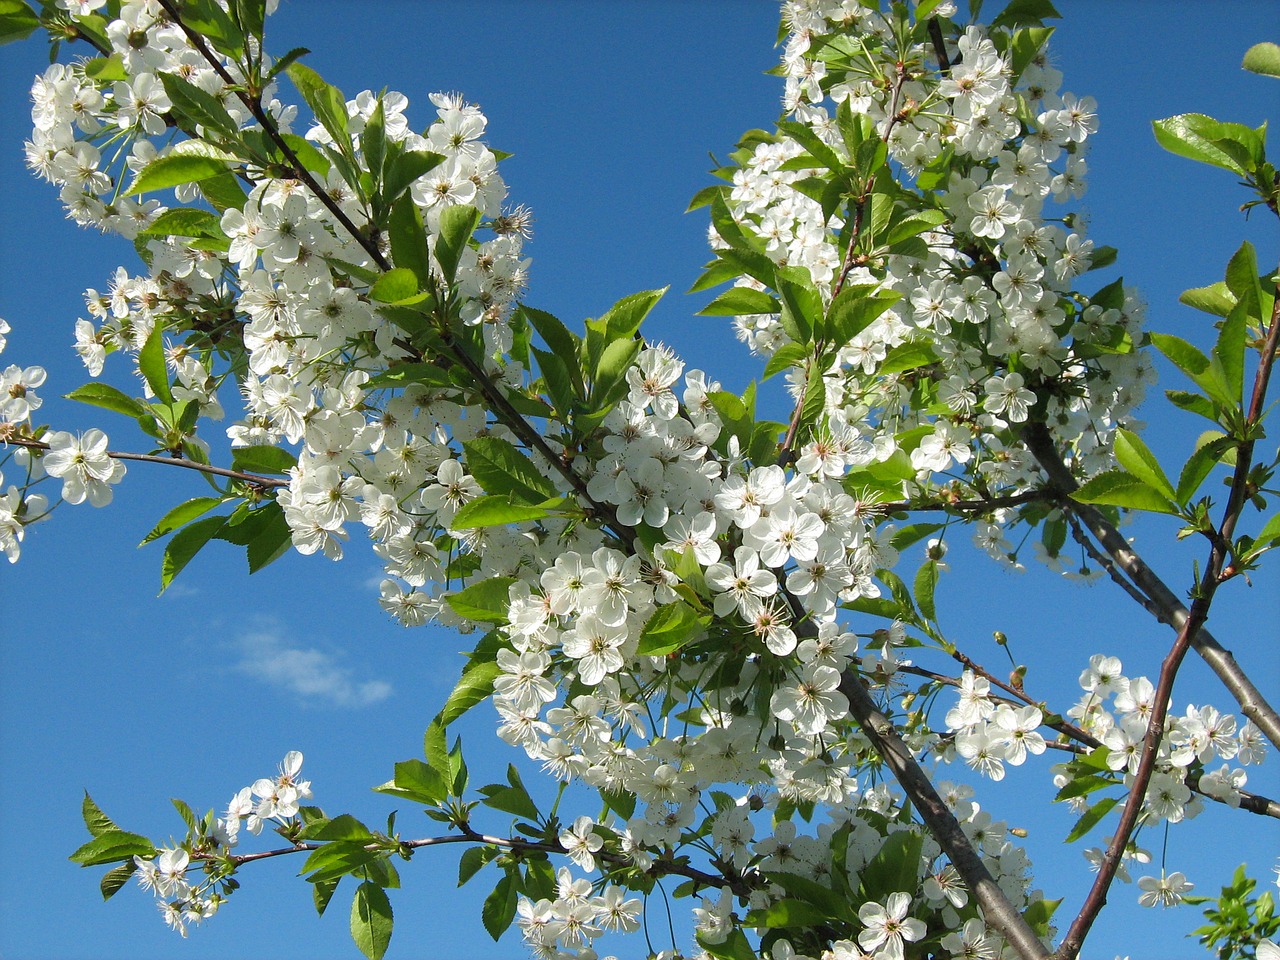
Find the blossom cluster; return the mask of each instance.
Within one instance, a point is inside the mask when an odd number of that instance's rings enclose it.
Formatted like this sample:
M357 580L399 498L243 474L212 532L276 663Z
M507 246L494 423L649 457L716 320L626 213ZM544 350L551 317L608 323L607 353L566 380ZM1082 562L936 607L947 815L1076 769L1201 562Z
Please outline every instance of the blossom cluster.
M303 756L299 751L290 751L284 758L275 777L261 778L237 792L223 818L215 818L211 812L203 821L188 820L189 834L183 844L158 850L153 857L134 856L131 866L140 886L156 895L159 909L167 924L185 938L189 927L214 915L233 889L218 857L228 855L238 843L242 825L256 836L267 821L288 826L298 815L301 801L311 797L311 784L299 777ZM204 876L195 876L196 868L202 868Z

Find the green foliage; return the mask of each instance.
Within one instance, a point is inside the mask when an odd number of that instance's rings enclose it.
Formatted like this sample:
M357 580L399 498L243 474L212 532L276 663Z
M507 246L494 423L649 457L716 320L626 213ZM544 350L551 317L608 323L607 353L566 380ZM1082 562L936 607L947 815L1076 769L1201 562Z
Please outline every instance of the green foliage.
M1191 904L1205 904L1203 915L1208 922L1190 933L1219 960L1252 960L1258 956L1257 947L1260 941L1275 938L1280 932L1280 916L1276 913L1274 896L1269 889L1254 897L1257 881L1246 875L1247 864L1241 864L1235 871L1230 883L1222 887L1219 896L1215 898L1197 895L1184 898Z

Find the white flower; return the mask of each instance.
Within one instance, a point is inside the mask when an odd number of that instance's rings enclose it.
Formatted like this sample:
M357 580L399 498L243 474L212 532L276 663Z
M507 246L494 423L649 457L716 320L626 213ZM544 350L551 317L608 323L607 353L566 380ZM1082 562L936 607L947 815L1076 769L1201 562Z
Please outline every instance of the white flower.
M571 859L588 871L594 871L596 866L594 854L603 847L603 838L593 832L594 822L589 816L581 816L576 819L571 827L561 832L559 836L560 843Z
M1163 872L1160 877L1143 877L1138 880L1139 887L1144 891L1139 898L1140 905L1147 907L1158 905L1165 907L1173 906L1183 901L1185 893L1193 889L1194 885L1188 882L1184 874L1178 871L1166 876Z
M78 437L63 431L55 431L46 437L50 449L42 457L44 469L49 475L63 479L62 497L67 503L78 504L87 500L95 507L105 506L112 501L112 491L109 485L120 482L126 473L124 464L109 457L107 452L108 438L100 429L93 428Z
M904 940L915 942L926 934L926 926L921 920L906 917L911 905L911 896L904 892L895 892L889 896L884 905L873 902L863 904L859 910L859 918L866 928L858 934L857 941L864 950L873 951L884 960L903 960Z

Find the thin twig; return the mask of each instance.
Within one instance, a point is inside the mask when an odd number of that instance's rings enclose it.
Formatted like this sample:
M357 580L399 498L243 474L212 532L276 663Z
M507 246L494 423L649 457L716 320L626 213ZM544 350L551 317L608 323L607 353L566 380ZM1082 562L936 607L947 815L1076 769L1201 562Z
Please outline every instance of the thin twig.
M175 457L107 450L106 455L112 459L124 461L133 461L153 463L193 470L203 473L239 481L260 489L269 489L289 486L289 480L263 476L200 463L193 460ZM42 441L20 438L8 438L5 443L30 449L46 451L50 449L50 445Z

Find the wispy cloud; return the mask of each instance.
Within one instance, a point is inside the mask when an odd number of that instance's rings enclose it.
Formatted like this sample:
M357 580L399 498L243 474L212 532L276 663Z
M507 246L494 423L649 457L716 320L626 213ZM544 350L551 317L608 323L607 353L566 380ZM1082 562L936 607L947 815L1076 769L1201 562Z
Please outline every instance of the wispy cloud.
M239 658L234 664L234 670L267 684L294 694L307 703L321 701L341 707L365 707L386 699L392 692L391 684L381 680L355 678L351 669L343 665L341 655L314 647L295 646L274 630L264 629L242 635L237 642Z

